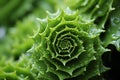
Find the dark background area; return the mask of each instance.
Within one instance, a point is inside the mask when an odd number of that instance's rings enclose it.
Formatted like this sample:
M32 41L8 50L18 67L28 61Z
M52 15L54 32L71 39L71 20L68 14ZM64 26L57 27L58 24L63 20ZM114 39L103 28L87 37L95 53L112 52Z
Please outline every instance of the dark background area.
M102 58L105 66L111 68L111 69L104 73L104 76L106 80L120 80L120 52L117 51L115 46L111 45L108 46L108 47L111 51L112 52L107 52L103 54Z

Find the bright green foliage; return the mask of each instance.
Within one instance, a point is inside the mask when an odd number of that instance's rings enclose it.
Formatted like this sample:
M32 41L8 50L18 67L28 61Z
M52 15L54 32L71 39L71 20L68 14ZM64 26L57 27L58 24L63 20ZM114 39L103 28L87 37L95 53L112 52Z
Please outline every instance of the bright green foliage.
M34 79L31 72L30 71L30 65L31 59L29 59L29 56L25 55L27 56L23 55L22 55L20 59L17 61L15 61L11 59L6 60L5 57L2 57L2 58L0 62L0 80L34 80Z
M48 18L44 19L40 19L38 18L40 25L39 29L35 35L33 37L34 41L34 45L31 50L33 59L32 73L33 73L36 80L43 80L41 79L48 80L62 80L66 79L81 80L87 80L97 75L99 75L106 70L101 61L101 56L106 50L101 44L101 42L99 38L100 33L104 31L100 29L99 30L98 26L91 21L92 22L83 22L82 23L81 18L78 13L79 12L70 11L72 10L68 9L64 11L59 11L54 14L50 13L48 13Z
M0 54L7 55L7 56L11 56L15 57L15 59L19 58L19 57L22 53L26 53L27 50L30 49L33 44L33 40L29 37L33 35L35 30L36 30L37 26L36 28L37 25L35 19L35 17L31 15L30 17L26 18L22 21L17 22L16 26L15 24L16 27L10 28L8 32L8 34L5 38L5 39L1 45L0 46Z
M0 80L36 80L33 77L31 71L30 73L31 66L30 62L32 62L28 54L22 54L25 53L30 49L33 44L33 42L32 38L29 37L32 36L37 27L35 26L37 26L35 18L35 16L31 16L33 15L30 16L26 18L22 21L17 22L16 27L10 28L8 32L8 34L5 38L3 42L2 44L1 42L0 49Z
M32 4L34 0L0 0L0 24L4 24L9 23L16 20L22 16L27 12L31 10L32 8Z

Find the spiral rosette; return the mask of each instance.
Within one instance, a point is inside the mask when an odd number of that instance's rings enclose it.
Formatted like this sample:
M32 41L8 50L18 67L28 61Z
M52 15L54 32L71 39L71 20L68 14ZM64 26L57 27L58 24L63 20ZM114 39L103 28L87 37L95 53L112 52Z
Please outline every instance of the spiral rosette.
M40 23L40 26L38 31L33 38L34 40L34 45L31 51L32 51L33 55L32 56L34 61L32 70L34 74L35 77L36 75L36 80L38 79L53 80L57 80L72 79L77 80L75 79L82 80L87 80L93 77L93 76L100 75L104 70L104 68L101 62L101 55L107 50L103 48L99 39L99 34L104 31L96 27L98 26L91 22L89 23L85 22L83 23L79 21L81 19L80 18L77 11L71 11L69 8L64 11L59 11L54 14L48 13L49 14L48 18L44 19L38 19Z

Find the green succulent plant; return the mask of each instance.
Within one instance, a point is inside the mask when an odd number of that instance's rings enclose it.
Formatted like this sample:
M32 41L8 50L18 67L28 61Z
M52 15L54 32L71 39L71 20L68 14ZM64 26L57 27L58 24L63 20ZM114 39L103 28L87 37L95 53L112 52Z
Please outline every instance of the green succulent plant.
M68 8L67 10L63 11L59 11L54 14L50 13L48 13L49 16L45 19L40 19L38 18L40 24L39 28L37 32L33 37L34 40L34 44L31 50L33 61L32 72L36 79L37 80L43 79L48 80L58 80L73 79L78 80L82 79L83 80L87 80L95 76L99 75L107 69L102 65L101 55L108 49L105 49L102 45L102 43L99 38L101 32L105 31L101 29L100 29L96 23L95 25L93 21L89 22L81 21L81 18L78 11L72 11Z
M0 58L0 80L35 80L31 72L30 71L31 66L30 68L30 66L31 60L30 60L28 55L24 55L24 53L18 61L14 61L11 57L11 59L6 59L6 57L4 57Z
M92 20L96 23L99 24L99 27L104 28L104 25L108 16L109 12L113 10L115 8L112 8L112 6L113 0L106 0L108 1L104 0L65 0L66 4L71 8L75 10L77 10L75 9L79 10L79 14L81 15L82 19L83 20L88 21L88 22Z
M22 21L17 23L14 28L10 28L8 34L0 47L0 80L56 80L104 80L102 74L109 69L103 65L102 56L106 51L110 51L110 50L106 48L109 44L113 44L117 47L118 51L120 50L119 43L120 45L119 26L119 7L117 7L115 11L111 11L113 10L112 6L113 0L74 0L73 4L73 0L69 1L70 0L66 0L67 4L74 10L72 10L68 8L65 10L59 10L55 13L51 13L43 14L46 12L42 9L49 9L50 7L50 10L54 8L55 10L55 6L59 6L61 6L54 2L58 2L54 0L52 0L54 1L46 0L46 2L42 1L39 3L43 4L42 3L49 5L46 3L48 1L50 5L49 7L45 7L42 5L37 9L36 9L35 13L33 12L35 16L37 12L38 17L43 17L47 15L49 15L44 19L37 18L37 20L36 20L32 17L26 18ZM20 1L16 0L18 1L11 1L7 7L11 5L13 6L9 8L0 13L0 22L5 21L3 20L8 21L7 19L9 15L16 14L15 16L16 16L19 11L19 10L15 9L16 10L14 14L12 11L15 10L13 9L17 4L17 2L21 2L20 4L24 3L25 5L30 3L31 5L32 1L32 0L30 2L26 1ZM105 25L109 15L110 20L112 24L108 25L108 29L106 30L107 26ZM20 10L21 11L25 11L23 10L27 7L23 6L22 7L24 8L20 8L22 6L19 6ZM9 16L12 21L18 17ZM2 7L5 3L6 5L5 1L0 1ZM105 33L105 35L101 38L102 34L100 33ZM51 7L50 6L55 3L56 5ZM63 7L66 7L65 3ZM43 10L40 10L42 12L39 12L39 9ZM12 4L16 3L16 5L13 5ZM29 37L34 34L31 38ZM111 12L110 17L109 14L110 12ZM36 29L36 25L37 27L39 29ZM35 33L32 31L35 30ZM12 14L8 14L8 12L10 13ZM21 54L24 53L26 54Z

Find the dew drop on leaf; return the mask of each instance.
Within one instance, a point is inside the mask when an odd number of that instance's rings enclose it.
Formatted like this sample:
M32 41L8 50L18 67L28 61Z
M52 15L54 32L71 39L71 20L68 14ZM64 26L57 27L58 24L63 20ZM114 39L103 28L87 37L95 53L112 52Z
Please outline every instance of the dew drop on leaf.
M114 18L113 21L114 24L119 24L120 23L120 19L118 18Z

